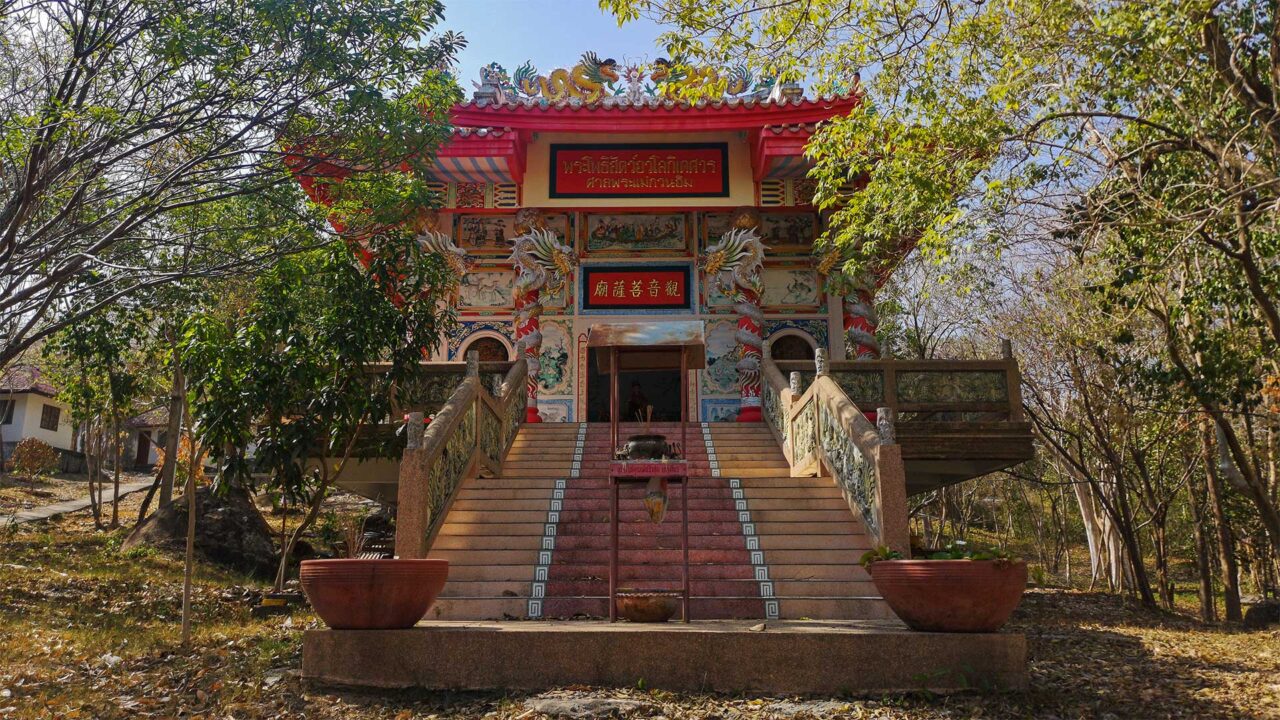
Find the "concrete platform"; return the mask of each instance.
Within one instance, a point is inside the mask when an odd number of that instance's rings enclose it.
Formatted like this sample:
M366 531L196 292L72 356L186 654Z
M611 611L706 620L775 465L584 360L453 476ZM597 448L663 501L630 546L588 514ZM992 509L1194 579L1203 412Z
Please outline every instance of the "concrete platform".
M710 621L656 625L597 622L425 622L412 629L381 631L310 630L304 634L303 678L322 683L387 688L539 690L568 685L637 686L674 690L803 694L871 694L896 691L1019 690L1027 686L1025 637L1020 634L952 634L912 632L894 621L770 621L765 631L750 630L755 621Z

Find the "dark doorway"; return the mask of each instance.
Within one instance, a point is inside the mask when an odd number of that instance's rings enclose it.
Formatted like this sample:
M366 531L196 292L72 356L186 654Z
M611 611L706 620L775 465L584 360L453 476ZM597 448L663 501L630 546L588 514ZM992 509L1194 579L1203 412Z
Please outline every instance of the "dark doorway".
M478 339L471 343L462 354L462 359L465 359L467 353L474 351L478 352L480 362L497 362L506 361L510 359L505 345L497 339L487 337Z
M619 404L622 415L620 422L636 421L634 415L628 415L628 410L644 405L653 405L653 421L675 422L680 420L680 387L678 370L664 370L660 371L622 372L618 374ZM595 352L589 352L588 357L587 422L608 422L610 402L609 375L598 371Z
M788 335L775 339L770 348L770 357L774 360L813 360L815 356L815 349L804 338L794 335Z
M151 444L151 431L141 431L138 435L137 450L135 458L135 466L145 466L150 464L149 459Z

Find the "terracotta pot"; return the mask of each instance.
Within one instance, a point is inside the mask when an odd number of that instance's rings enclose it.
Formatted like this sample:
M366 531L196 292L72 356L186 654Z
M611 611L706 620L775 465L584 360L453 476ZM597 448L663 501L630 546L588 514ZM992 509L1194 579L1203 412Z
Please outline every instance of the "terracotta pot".
M412 627L425 615L446 582L449 564L447 560L423 559L329 559L302 561L300 571L301 584L315 611L328 626L334 629L387 629Z
M1004 625L1020 601L1027 582L1027 567L1024 561L922 560L890 560L873 563L869 569L874 584L895 614L913 630L940 632L994 632Z
M631 622L644 623L659 623L669 621L679 608L680 594L667 591L649 591L619 590L616 598L618 614Z

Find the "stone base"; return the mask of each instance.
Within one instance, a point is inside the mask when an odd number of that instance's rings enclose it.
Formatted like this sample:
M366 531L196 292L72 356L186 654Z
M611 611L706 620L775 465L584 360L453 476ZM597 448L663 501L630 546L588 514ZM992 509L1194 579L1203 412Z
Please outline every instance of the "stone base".
M309 630L304 634L303 678L324 683L390 688L539 690L571 685L662 688L667 690L803 694L873 694L896 691L1019 690L1027 688L1025 636L1018 634L953 634L912 632L893 622L770 621L764 631L750 630L755 621L718 621L655 625L596 622L435 622L404 630L362 631Z

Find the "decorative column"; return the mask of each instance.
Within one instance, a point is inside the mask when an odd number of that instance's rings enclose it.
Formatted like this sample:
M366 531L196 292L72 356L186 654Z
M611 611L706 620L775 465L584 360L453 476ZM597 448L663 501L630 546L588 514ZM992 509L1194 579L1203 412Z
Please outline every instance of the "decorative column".
M763 313L761 309L762 269L765 248L757 232L759 217L754 208L735 210L731 228L722 237L720 242L708 248L701 260L708 277L714 277L720 291L733 300L738 319L737 340L739 359L737 366L741 403L738 422L761 422Z
M876 283L869 274L864 273L855 277L848 274L843 266L847 256L838 248L826 251L816 259L818 271L826 278L825 291L841 298L844 335L847 348L853 359L864 360L880 359L881 347L876 336L878 320L874 302Z
M541 336L539 318L543 311L541 292L545 287L553 294L558 293L572 276L574 261L572 248L561 243L555 232L547 228L540 210L527 207L516 214L516 237L512 239L513 251L510 258L517 273L513 294L515 309L515 338L518 345L522 343L528 372L526 422L536 423L543 421L537 409L537 396L539 380Z

